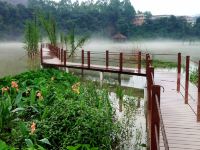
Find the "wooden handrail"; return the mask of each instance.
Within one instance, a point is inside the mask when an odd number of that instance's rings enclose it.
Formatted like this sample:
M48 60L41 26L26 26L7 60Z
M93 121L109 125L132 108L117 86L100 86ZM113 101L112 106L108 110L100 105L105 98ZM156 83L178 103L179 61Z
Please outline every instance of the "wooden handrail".
M198 99L197 106L197 121L200 122L200 62L199 60L198 73L198 94L197 101Z
M154 69L151 65L150 63L150 59L149 55L146 56L147 74L147 81L148 107L148 115L147 119L149 119L147 122L149 130L150 136L150 150L159 150L160 148L159 144L160 144L159 140L160 134L160 127L162 133L165 150L169 150L168 142L166 134L163 120L160 108L160 87L159 85L155 85L154 78Z
M156 124L154 127L155 130L154 131L155 133L156 145L157 150L161 149L160 148L159 143L159 137L158 128Z

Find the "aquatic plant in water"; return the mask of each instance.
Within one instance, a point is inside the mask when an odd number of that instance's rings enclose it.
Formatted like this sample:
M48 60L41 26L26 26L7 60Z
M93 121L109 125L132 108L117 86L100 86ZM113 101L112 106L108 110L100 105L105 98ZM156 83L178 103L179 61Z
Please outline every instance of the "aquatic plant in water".
M48 37L51 44L51 45L56 46L57 44L57 35L56 22L54 18L50 16L48 16L48 18L43 17L45 16L40 15L40 21L44 30L46 31Z
M27 50L28 54L28 56L32 58L34 56L38 53L38 48L39 38L40 40L39 30L37 22L36 15L34 19L34 20L27 21L25 25L25 49Z
M66 46L69 51L70 52L69 57L73 57L74 56L77 49L82 47L88 38L88 36L81 37L80 39L76 39L75 34L75 27L73 26L69 33L64 37L64 41ZM63 36L60 37L62 37L61 40L61 44L63 41Z

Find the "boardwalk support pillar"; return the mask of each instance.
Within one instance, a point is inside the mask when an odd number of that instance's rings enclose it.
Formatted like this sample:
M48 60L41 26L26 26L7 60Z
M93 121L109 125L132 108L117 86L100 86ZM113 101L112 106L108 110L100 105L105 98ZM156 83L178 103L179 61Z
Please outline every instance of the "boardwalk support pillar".
M160 107L160 86L158 85L153 85L152 88L152 105L151 122L151 139L150 150L158 150L160 149L159 145L160 141L159 143L160 127L160 121L158 109L159 109L158 107ZM157 101L159 106L157 107Z
M180 87L181 73L181 53L178 53L178 59L177 72L177 92L180 92Z
M198 73L198 97L197 110L197 121L200 122L200 62L199 60Z
M103 72L99 72L100 76L100 87L104 86L103 85Z
M186 56L186 71L185 84L185 104L188 104L188 96L189 82L189 66L190 60L190 56Z
M118 77L118 82L121 87L121 74L119 72Z

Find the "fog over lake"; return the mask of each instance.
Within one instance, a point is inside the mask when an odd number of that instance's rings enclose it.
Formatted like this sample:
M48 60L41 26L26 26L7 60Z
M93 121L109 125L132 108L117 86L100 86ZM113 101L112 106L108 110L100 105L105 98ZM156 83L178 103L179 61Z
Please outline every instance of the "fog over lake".
M148 52L153 54L176 54L180 52L184 55L190 55L193 60L198 61L200 58L200 43L199 41L195 41L191 42L187 41L183 42L184 41L162 40L135 41L119 42L121 43L114 42L110 40L98 39L89 39L85 44L83 47L84 50L97 51L107 51L105 50L124 52L132 52L136 51L141 50L144 52ZM26 52L24 48L24 44L19 42L1 42L0 45L0 76L10 75L17 74L24 71L28 70L29 66L28 67ZM177 59L176 55L172 56L157 56L155 55L156 59L175 60Z

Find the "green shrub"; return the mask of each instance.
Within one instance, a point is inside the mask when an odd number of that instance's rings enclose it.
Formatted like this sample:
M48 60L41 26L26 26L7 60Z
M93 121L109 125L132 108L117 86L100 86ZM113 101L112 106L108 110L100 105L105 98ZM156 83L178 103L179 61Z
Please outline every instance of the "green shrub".
M196 85L198 84L198 69L193 71L190 73L190 81Z
M8 91L5 90L0 93L0 139L10 146L19 149L64 149L104 149L106 150L111 149L117 138L119 131L118 123L114 122L113 115L114 117L113 111L108 98L108 92L105 90L98 90L93 83L83 87L78 78L70 74L60 71L52 69L43 69L45 70L34 71L23 73L14 77L6 77L0 80L0 88L10 87Z

